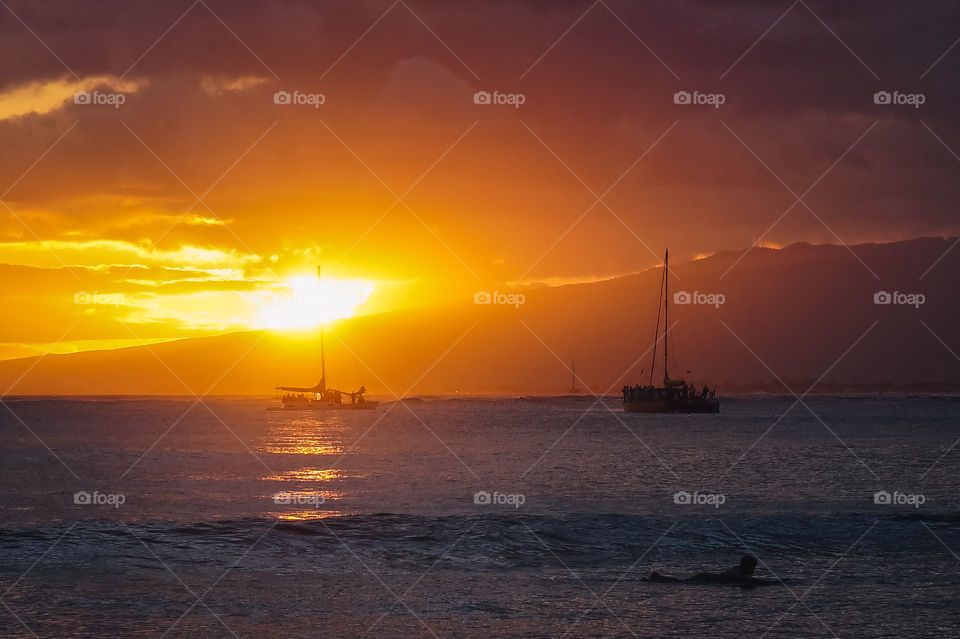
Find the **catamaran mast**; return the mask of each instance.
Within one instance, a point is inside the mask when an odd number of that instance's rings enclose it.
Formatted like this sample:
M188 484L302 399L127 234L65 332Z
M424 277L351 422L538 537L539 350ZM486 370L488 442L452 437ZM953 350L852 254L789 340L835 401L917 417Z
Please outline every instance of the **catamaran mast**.
M325 370L324 334L323 328L321 324L321 369L322 375L320 384L323 391L326 391ZM323 274L320 266L318 264L317 269L318 280L323 280Z
M669 301L668 285L669 287L668 276L669 267L668 264L668 249L665 250L664 267L664 271L663 275L664 279L664 343L663 353L664 351L664 387L666 387L669 378L667 370L668 343L667 336L669 321L668 317Z
M652 349L651 361L649 379L649 385L653 386L657 352L657 347L659 340L660 314L661 306L660 301L663 294L666 280L666 267L665 267L661 279L661 285L658 294L657 314L654 337L654 343ZM665 265L667 257L665 253Z

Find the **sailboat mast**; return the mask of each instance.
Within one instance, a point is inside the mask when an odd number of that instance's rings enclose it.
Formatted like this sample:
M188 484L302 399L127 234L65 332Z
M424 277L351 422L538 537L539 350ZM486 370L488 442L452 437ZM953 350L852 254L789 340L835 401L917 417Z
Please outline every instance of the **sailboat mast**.
M666 269L664 269L661 279L660 289L658 293L657 312L654 336L654 342L652 346L652 350L649 380L649 385L653 386L657 354L657 349L660 333L659 329L660 325L661 297L664 291L664 287L666 279Z
M324 332L322 324L321 327L321 335L320 333L321 341L321 382L323 390L326 391L325 359L324 342ZM320 266L318 264L317 271L318 280L323 280L323 274Z
M664 355L664 385L666 388L669 377L667 370L668 343L667 336L669 321L668 315L669 311L669 296L668 289L669 285L668 278L669 269L668 262L668 249L665 250L664 265L664 345L663 351Z

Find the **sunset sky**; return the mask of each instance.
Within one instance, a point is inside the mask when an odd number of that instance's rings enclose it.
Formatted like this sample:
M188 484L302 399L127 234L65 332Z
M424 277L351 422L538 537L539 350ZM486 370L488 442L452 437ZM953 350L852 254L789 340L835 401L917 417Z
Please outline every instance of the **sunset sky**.
M476 291L591 281L640 271L657 263L666 246L677 261L759 244L881 242L960 233L960 129L957 125L960 5L955 2L758 2L487 1L234 2L223 0L44 2L6 0L0 8L0 302L0 359L120 346L255 328L295 328L322 319L470 300ZM675 103L679 92L722 96L722 105ZM477 91L520 97L521 104L476 104ZM877 91L923 99L900 104L875 104Z

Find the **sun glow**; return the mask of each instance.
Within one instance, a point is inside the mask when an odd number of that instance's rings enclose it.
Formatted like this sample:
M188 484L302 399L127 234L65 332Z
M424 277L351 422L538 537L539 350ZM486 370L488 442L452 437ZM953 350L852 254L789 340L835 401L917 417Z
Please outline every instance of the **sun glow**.
M314 276L301 275L290 278L283 284L276 286L272 292L272 297L267 301L260 314L262 327L279 330L312 328L334 320L354 317L357 307L366 302L376 287L372 281L325 278L319 279Z

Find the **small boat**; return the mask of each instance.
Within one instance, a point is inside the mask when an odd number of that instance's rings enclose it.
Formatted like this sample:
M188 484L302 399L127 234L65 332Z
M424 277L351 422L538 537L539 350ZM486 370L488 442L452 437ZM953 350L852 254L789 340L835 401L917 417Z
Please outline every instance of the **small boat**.
M373 410L378 406L378 402L365 399L366 388L362 385L358 391L348 392L328 388L326 384L325 367L325 359L323 333L321 331L321 370L322 376L320 382L311 387L300 387L280 386L274 387L277 393L283 392L280 406L266 409L271 411L290 410Z
M579 387L576 384L575 361L571 360L571 384L570 389L566 392L573 395L578 394L582 394L583 390Z
M654 368L656 364L657 346L660 336L660 320L661 300L658 299L657 323L654 338L649 384L645 385L625 386L622 390L624 412L657 413L719 413L719 400L715 390L711 390L705 385L701 391L688 384L682 379L671 379L668 372L668 352L667 341L669 307L668 288L668 250L665 254L661 286L664 323L663 338L663 364L664 372L663 385L659 387L653 385Z

